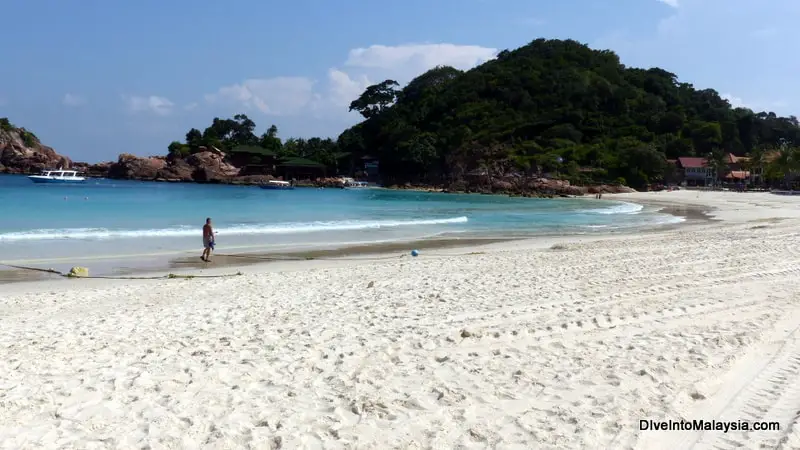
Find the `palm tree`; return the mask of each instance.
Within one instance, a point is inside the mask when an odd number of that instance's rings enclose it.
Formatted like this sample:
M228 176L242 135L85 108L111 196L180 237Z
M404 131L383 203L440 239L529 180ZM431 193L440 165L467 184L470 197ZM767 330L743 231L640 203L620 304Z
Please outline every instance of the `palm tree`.
M706 162L706 167L713 169L714 173L714 181L715 185L719 183L720 178L727 170L728 165L727 154L720 149L715 149L708 154Z
M792 178L797 172L800 172L800 150L796 147L790 146L786 141L782 141L777 151L776 157L771 163L772 169L777 173L783 176L785 185L789 186Z
M768 153L767 148L760 146L756 146L748 155L749 159L747 162L746 167L751 175L751 182L755 183L756 177L758 177L758 184L764 184L765 180L765 169L769 162L767 156Z

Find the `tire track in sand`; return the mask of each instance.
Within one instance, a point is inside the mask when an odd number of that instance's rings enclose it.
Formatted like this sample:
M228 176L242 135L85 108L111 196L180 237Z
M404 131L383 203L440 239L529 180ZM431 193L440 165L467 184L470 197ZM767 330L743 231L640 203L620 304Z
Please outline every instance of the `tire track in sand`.
M588 320L550 323L538 323L532 328L520 331L513 329L509 335L508 330L502 333L496 330L480 330L468 339L476 341L465 344L454 344L443 347L452 353L465 353L481 350L505 347L517 340L517 336L527 334L535 339L537 346L564 340L568 335L572 341L578 341L603 339L629 333L628 328L634 327L651 331L657 330L664 331L671 329L679 329L696 322L698 317L703 317L702 323L708 326L719 323L735 323L752 319L769 313L769 301L765 300L748 300L736 303L712 301L687 311L680 308L669 308L653 313L622 316L612 316L610 321L597 322ZM493 340L497 343L484 344L484 340ZM772 307L779 306L773 302Z
M791 425L796 421L800 407L800 328L800 313L795 310L775 324L762 342L737 361L723 377L708 380L709 390L717 389L709 397L690 407L682 417L687 420L703 419L708 421L715 420L719 422L740 421L776 421L780 423L780 431L730 431L726 433L719 431L643 432L639 436L636 448L691 449L715 449L756 448L795 449L797 429ZM685 392L678 396L679 401L685 401L689 393Z
M490 311L480 315L463 316L444 321L447 326L467 325L471 328L490 328L502 325L507 326L514 323L524 323L536 318L552 316L568 316L571 311L578 313L593 309L607 308L632 301L642 297L658 297L669 296L677 299L681 292L690 291L704 285L714 285L727 282L736 282L740 284L751 282L761 283L784 277L793 277L800 273L800 266L794 264L771 270L765 270L765 266L760 265L750 268L758 270L747 272L734 272L727 269L709 271L704 274L702 281L673 283L656 285L625 291L583 300L569 300L549 302L526 306L521 308L506 308ZM729 308L737 302L727 302L723 300L705 300L693 302L687 298L682 301L675 301L673 305L666 304L652 313L661 314L665 311L700 307L719 304L721 308ZM587 321L591 320L595 323L600 320L585 314ZM709 277L713 273L714 275L727 274L723 277ZM649 315L646 310L642 315Z
M778 450L800 450L800 409L798 409L797 413L794 420L787 431L787 435L782 439L778 447Z

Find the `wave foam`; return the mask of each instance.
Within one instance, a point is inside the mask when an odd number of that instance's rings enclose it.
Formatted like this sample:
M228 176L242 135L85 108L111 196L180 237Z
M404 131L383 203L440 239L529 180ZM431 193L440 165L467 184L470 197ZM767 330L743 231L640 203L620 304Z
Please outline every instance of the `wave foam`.
M463 217L440 219L427 219L400 221L343 221L275 224L271 225L235 225L230 227L217 229L216 232L224 236L275 234L288 234L333 231L351 231L409 226L436 225L466 223L469 218ZM7 241L57 240L66 239L87 240L118 239L148 237L191 237L198 236L199 232L198 227L178 227L179 228L131 230L112 230L101 228L42 229L0 234L0 241Z
M635 203L621 202L617 202L612 206L605 208L592 209L580 211L580 212L585 213L608 215L621 214L639 214L645 206Z

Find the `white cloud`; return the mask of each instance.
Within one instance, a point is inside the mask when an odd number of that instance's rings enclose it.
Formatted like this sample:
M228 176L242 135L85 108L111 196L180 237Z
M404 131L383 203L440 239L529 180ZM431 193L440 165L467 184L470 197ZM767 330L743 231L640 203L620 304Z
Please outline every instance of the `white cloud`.
M127 96L123 95L123 100L127 105L129 110L134 113L143 112L147 112L162 116L167 115L171 112L174 106L174 103L168 99L163 97L153 95L144 97L140 96Z
M255 109L265 114L276 115L295 115L312 104L315 98L314 89L314 81L305 77L277 77L265 79L248 79L239 84L234 84L220 88L217 93L205 95L206 101L213 103L225 103L239 105L249 109Z
M657 0L669 6L674 8L678 8L679 7L679 3L678 0Z
M728 93L724 93L720 95L720 97L727 101L735 108L748 108L748 106L744 103L742 99L738 97L736 97Z
M743 99L728 93L724 93L719 96L726 100L735 108L747 108L757 112L764 111L770 112L776 109L786 108L789 104L785 101L753 102L743 100Z
M81 106L86 104L86 99L76 94L66 93L62 99L62 103L67 106L76 107Z
M470 45L438 44L413 44L409 45L392 46L376 45L365 48L358 48L350 51L345 66L388 70L403 70L411 68L423 71L439 65L447 65L462 69L468 69L493 58L498 53L496 49Z
M346 73L337 69L330 69L328 75L330 87L329 90L329 99L334 105L343 106L349 105L354 99L358 98L371 83L367 76L362 74L353 79Z
M395 46L374 45L370 47L351 49L344 64L345 70L333 68L329 72L329 90L327 98L334 107L346 107L353 100L359 96L368 85L388 79L393 79L403 85L419 75L437 66L446 65L462 70L470 69L494 58L498 51L497 49L472 45L443 44L411 44Z
M367 86L385 79L394 79L402 85L435 66L446 65L465 70L496 57L497 49L470 45L444 44L412 44L395 46L375 45L369 47L351 49L341 68L329 68L325 83L319 83L311 77L282 77L261 79L255 78L220 88L216 93L205 96L208 103L223 103L261 112L265 114L289 116L304 113L312 113L317 116L330 114L336 116L346 115L349 103L360 95Z

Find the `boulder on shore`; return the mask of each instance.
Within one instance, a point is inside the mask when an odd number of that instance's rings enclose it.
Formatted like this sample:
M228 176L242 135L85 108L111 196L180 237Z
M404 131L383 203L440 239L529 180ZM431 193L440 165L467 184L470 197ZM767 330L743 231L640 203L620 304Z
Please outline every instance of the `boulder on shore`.
M239 174L240 169L230 164L224 160L225 154L218 151L202 151L189 156L184 160L189 166L193 167L192 179L197 182L219 182L230 181Z
M130 154L124 153L119 155L117 162L112 164L109 168L108 174L108 178L121 179L152 180L157 178L159 171L166 167L166 159L162 157L147 157L143 158Z
M588 194L599 194L597 193L605 194L628 193L636 192L637 191L627 186L619 185L598 185L589 187L587 191Z
M117 162L112 164L108 169L108 177L118 179L173 181L188 181L212 183L231 182L239 174L239 169L224 160L224 153L212 151L203 151L184 158L152 157L139 157L129 154L121 154Z
M74 169L89 177L102 178L108 176L109 169L114 162L104 162L93 164L82 162L73 162L72 167Z

